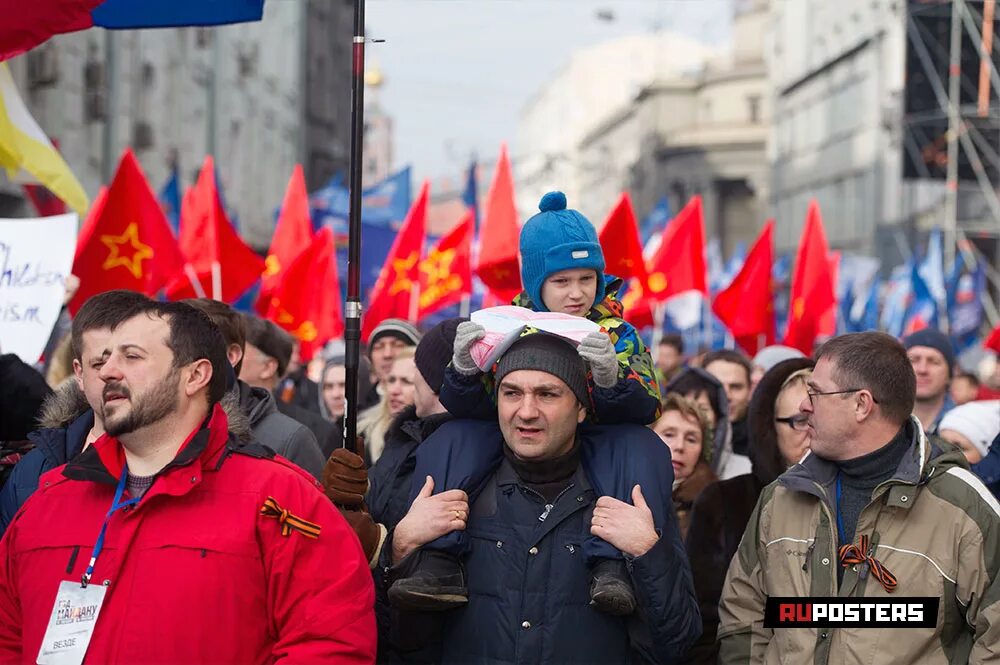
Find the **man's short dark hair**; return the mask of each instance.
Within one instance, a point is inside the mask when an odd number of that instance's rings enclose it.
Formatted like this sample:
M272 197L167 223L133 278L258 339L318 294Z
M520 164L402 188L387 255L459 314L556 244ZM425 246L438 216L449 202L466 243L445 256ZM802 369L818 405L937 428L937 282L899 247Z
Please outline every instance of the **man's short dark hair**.
M175 369L199 360L205 359L211 363L213 372L208 387L208 403L210 408L220 401L226 392L226 382L230 367L227 354L227 347L221 332L208 315L196 308L182 302L159 302L146 299L146 303L128 318L111 327L112 330L129 319L141 314L154 318L162 318L168 323L170 333L166 343L174 355L172 364Z
M276 360L277 364L277 374L279 378L284 376L290 363L294 351L295 341L291 335L272 322L252 315L244 315L246 326L246 341L256 347L264 354Z
M220 301L207 298L193 298L181 301L205 313L219 329L223 336L227 349L234 344L239 346L241 353L245 352L246 336L246 325L244 316L228 305ZM238 377L242 364L242 358L234 367L234 372Z
M702 367L707 369L711 362L722 361L740 365L745 371L748 386L751 382L752 366L750 361L745 355L738 351L725 349L710 352L705 355L702 362Z
M148 297L138 292L127 290L111 290L93 296L86 300L77 312L71 323L71 345L74 359L81 360L82 350L82 337L85 332L100 329L112 329L139 313L151 301Z
M843 335L829 340L821 346L816 355L817 362L825 357L833 363L832 377L840 389L869 389L888 421L902 425L911 415L915 402L916 378L905 348L896 338L882 332L864 332Z
M684 343L681 335L674 333L666 334L660 339L659 344L670 346L676 350L679 354L683 355L684 351Z

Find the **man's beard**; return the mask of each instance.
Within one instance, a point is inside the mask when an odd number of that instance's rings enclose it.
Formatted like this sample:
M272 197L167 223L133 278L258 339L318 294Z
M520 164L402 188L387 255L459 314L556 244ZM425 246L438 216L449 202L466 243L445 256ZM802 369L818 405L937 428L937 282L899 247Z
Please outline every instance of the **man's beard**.
M111 383L104 388L106 392L113 390L124 394L128 399L131 407L127 414L119 418L110 420L105 412L105 406L102 402L102 416L105 431L112 437L117 437L154 424L175 412L178 408L177 379L180 368L172 368L169 374L142 395L133 397L131 393L122 387Z

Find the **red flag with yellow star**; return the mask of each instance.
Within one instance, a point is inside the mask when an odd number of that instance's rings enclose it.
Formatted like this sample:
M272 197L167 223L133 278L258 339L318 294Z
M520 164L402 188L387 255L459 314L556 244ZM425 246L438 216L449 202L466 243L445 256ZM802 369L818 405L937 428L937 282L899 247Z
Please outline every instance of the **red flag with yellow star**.
M479 251L476 273L485 285L502 301L509 302L522 290L518 258L519 246L519 229L517 212L515 203L512 172L505 144L502 144L494 176L487 195L480 232Z
M429 196L429 182L425 181L416 200L412 205L393 244L369 298L367 307L363 313L362 340L367 341L374 328L386 318L397 318L414 321L418 312L418 303L411 298L419 298L415 291L419 288L420 274L419 267L425 235L425 230Z
M812 354L815 341L820 332L822 321L828 310L835 305L836 300L827 242L818 203L813 199L809 205L806 222L797 251L791 289L788 323L783 344L798 349L808 356Z
M72 272L80 278L80 287L69 306L70 313L74 314L90 296L110 290L127 289L153 296L166 284L183 271L184 259L167 220L132 151L126 149L104 197L98 199L81 232Z
M420 284L418 321L440 310L458 303L464 297L472 294L471 252L475 221L474 211L469 209L461 221L430 250L427 256L420 264Z
M727 327L740 347L752 356L763 346L775 344L775 323L773 307L772 273L773 257L773 220L768 220L748 254L742 267L728 287L715 297L712 307L715 314Z
M301 359L307 363L325 343L342 335L345 328L342 315L340 289L336 263L334 235L330 227L323 227L315 236L311 244L302 252L283 270L277 286L272 292L266 317L299 339Z
M288 184L265 264L261 287L257 302L257 311L265 315L269 310L271 296L281 280L282 274L291 264L295 258L308 248L313 240L313 229L310 216L308 195L302 166L296 164Z
M708 295L702 200L700 196L694 196L666 227L657 250L649 266L648 295L651 300L660 302L686 292L698 292Z
M264 270L264 261L244 243L231 224L223 208L216 184L214 161L211 156L207 156L195 185L185 193L182 203L179 244L183 253L191 265L206 296L231 304L245 293L260 277ZM173 301L197 296L189 278L185 276L177 279L168 287L168 297Z

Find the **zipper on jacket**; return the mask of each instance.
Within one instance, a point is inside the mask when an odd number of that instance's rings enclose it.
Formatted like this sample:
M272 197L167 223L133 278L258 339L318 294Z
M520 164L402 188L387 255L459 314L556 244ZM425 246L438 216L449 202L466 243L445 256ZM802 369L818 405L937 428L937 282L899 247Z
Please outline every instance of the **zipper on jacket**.
M533 494L544 502L544 511L538 516L538 521L544 522L555 505L564 494L575 486L574 483L571 483L561 491L551 503L546 502L545 498L543 497L537 492L528 487L524 487L524 490Z
M555 504L546 504L543 512L539 515L538 520L543 522L545 521Z
M815 541L814 539L807 549L804 563L803 564L802 569L804 572L808 572L809 566L815 547Z

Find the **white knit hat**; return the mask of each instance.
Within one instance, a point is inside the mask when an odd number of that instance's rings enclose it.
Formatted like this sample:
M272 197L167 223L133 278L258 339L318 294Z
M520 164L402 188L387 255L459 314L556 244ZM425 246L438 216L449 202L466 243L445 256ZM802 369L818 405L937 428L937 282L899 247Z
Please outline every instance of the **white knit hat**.
M986 456L992 442L1000 433L1000 399L989 401L973 401L956 407L945 414L938 427L938 431L949 430L955 431L966 437L975 446L982 456Z

